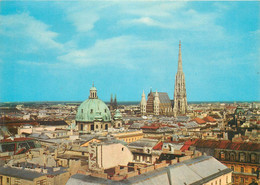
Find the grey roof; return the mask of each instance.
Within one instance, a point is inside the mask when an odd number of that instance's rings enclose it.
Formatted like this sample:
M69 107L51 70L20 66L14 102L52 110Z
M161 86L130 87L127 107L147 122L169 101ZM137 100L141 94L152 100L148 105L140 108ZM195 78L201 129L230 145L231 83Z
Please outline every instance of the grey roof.
M13 168L11 167L0 167L0 175L4 175L8 176L15 177L28 180L33 181L33 179L43 176L45 175L40 173L27 170Z
M28 170L23 167L18 168L12 167L6 166L8 167L0 167L0 175L4 175L8 176L15 177L28 180L33 181L33 179L43 176L48 175L58 175L66 172L68 172L64 170L67 168L61 167L60 166L60 170L55 171L54 172L52 167L47 167L47 173L42 173L34 171ZM21 163L21 166L23 166L23 163ZM29 166L31 165L26 165Z
M155 185L159 184L168 185L180 185L187 184L196 185L203 184L212 180L224 174L230 173L233 171L228 168L214 158L210 156L201 156L196 158L195 158L173 165L163 168L157 169L153 171L136 176L120 181L114 181L85 175L77 174L71 177L67 183L67 185L77 185L90 184L94 185L109 184L121 185L122 184L147 185Z
M171 101L167 93L165 92L158 92L160 103L167 103L171 104ZM155 92L153 92L153 96L155 96Z
M143 138L139 140L131 143L129 145L130 149L132 147L154 147L158 142L159 141L155 139L151 139Z

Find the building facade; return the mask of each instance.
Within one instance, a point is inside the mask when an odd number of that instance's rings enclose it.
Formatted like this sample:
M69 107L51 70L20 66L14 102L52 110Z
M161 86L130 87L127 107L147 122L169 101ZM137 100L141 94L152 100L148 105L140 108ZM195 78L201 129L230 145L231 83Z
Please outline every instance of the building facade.
M171 101L167 93L163 92L152 92L152 89L148 95L147 102L146 100L144 91L143 90L142 98L140 104L141 114L144 115L173 115L173 110Z

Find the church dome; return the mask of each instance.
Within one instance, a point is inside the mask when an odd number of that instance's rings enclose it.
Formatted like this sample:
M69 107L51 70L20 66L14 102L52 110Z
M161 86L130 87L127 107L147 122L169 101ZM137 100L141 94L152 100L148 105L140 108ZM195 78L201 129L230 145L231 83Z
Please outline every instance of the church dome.
M111 117L110 112L106 104L102 101L98 99L88 99L84 101L78 108L76 116L76 121L91 122L95 121L93 120L103 121L108 122L106 121L111 121Z
M117 109L114 116L114 119L121 119L122 117L122 116L119 110Z
M90 89L90 94L89 99L85 100L78 108L76 116L76 121L89 122L98 121L102 121L107 122L111 121L111 115L109 110L107 106L103 101L99 100L97 94L97 90L94 86L94 83L93 85Z

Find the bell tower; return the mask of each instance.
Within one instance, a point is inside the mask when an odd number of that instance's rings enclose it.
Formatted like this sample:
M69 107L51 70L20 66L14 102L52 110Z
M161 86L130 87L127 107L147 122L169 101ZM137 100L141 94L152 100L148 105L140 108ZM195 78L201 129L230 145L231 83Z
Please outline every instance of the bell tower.
M181 45L181 41L179 41L179 49L178 64L178 68L177 73L175 79L174 99L174 116L181 115L185 115L187 111L187 100L185 82L185 78L184 73L182 67L182 62Z

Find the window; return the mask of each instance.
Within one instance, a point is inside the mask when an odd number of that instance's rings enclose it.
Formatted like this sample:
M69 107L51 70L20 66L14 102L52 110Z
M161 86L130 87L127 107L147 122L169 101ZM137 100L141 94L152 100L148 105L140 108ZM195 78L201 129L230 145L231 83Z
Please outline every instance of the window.
M240 153L240 160L241 162L245 162L245 154L244 153Z
M225 158L225 153L223 152L220 153L220 157L223 161Z
M122 146L122 151L124 151L124 148Z
M221 185L221 179L219 179L219 185Z
M252 167L251 173L255 173L255 169L253 168Z
M234 171L234 166L231 166L232 171Z
M106 113L107 111L105 108L104 112Z
M256 154L251 154L251 162L256 162Z
M90 113L93 113L93 109L92 110L91 108Z
M81 126L80 129L82 132L83 130L83 124L79 125Z
M228 183L228 176L226 176L226 183Z
M96 129L98 129L98 125L96 125Z
M244 172L244 167L241 167L241 172Z
M83 113L83 109L81 109L81 113Z
M241 177L240 180L241 183L244 183L244 178Z
M230 154L230 159L231 161L235 161L235 154L233 153Z
M6 181L8 184L10 180L9 177L7 177Z

